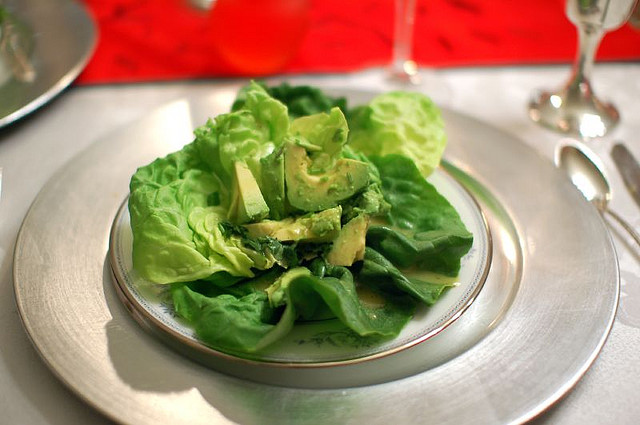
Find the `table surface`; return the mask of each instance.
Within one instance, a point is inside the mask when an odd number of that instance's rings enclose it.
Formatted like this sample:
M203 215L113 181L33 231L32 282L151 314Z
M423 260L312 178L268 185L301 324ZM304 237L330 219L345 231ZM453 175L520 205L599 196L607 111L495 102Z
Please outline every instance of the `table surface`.
M22 327L13 292L13 252L18 231L30 205L42 187L60 167L85 148L119 128L137 120L166 103L236 82L231 80L202 80L180 82L125 85L73 86L36 113L0 131L0 166L3 170L0 203L0 354L0 407L3 424L106 424L110 422L64 386L39 358ZM609 338L594 364L571 392L533 422L537 424L636 424L640 415L640 404L636 401L640 390L640 364L637 360L640 348L640 251L631 238L614 226L612 232L621 268L621 298L616 320ZM558 87L568 77L569 66L557 66L469 68L437 71L435 78L443 82L445 87L429 92L439 104L482 120L517 137L551 159L560 136L538 126L529 120L526 110L528 99L536 89ZM640 108L640 63L608 63L596 65L593 77L596 92L615 103L622 115L622 123L610 137L587 143L602 158L613 189L612 208L640 231L640 212L626 191L609 155L610 148L615 141L622 140L640 159L640 121L634 118ZM393 88L383 69L371 69L359 73L287 77L290 82L384 90ZM423 71L427 83L431 74Z

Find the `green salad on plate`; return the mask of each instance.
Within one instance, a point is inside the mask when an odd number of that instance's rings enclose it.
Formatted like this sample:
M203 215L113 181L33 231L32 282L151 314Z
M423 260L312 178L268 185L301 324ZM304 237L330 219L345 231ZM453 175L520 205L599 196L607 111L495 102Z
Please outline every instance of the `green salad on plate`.
M133 237L133 265L138 276L154 284L169 285L174 311L189 324L203 343L223 352L253 354L281 340L298 322L337 319L353 333L364 338L394 338L411 319L419 304L433 305L454 280L430 279L434 275L456 277L462 260L474 241L454 207L425 179L439 164L447 140L440 111L426 95L410 92L392 92L379 95L365 105L349 108L345 99L332 97L315 87L282 85L270 87L254 81L240 90L230 112L216 116L195 130L195 139L185 147L138 169L131 179L128 206Z

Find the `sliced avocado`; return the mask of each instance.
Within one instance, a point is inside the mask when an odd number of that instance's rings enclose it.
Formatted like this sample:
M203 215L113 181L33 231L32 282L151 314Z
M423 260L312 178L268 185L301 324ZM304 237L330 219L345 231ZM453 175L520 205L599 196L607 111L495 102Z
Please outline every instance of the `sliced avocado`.
M342 208L340 206L300 217L289 217L279 221L273 220L265 220L255 223L245 224L244 226L248 231L249 236L254 237L268 236L283 241L329 242L335 239L340 232L341 224L341 218Z
M288 142L285 146L285 177L287 198L291 206L302 211L312 212L319 211L336 206L342 201L349 198L366 187L369 181L368 165L364 162L352 159L342 158L338 159L333 167L321 173L313 174L309 172L311 161L305 149L301 146Z
M350 266L355 262L363 259L364 257L367 230L369 225L369 216L363 214L357 216L345 224L342 228L338 236L334 241L330 251L327 255L326 260L331 264L337 266Z
M348 125L345 117L342 111L338 108L334 106L329 113L320 113L295 119L291 122L290 131L293 135L299 137L301 141L306 147L310 154L311 160L311 166L310 171L314 174L321 172L333 166L336 160L340 158L343 147L347 142L348 132Z
M267 156L261 159L261 173L262 193L270 211L268 216L272 219L279 220L286 216L285 207L285 189L284 166L284 150L281 148L276 150Z
M233 179L231 195L231 202L228 213L228 219L234 223L239 224L260 220L266 217L269 213L269 209L263 197L257 182L251 171L248 167L246 163L238 161L234 163L233 172Z
M312 275L309 269L305 267L297 267L287 271L280 276L268 287L266 289L270 304L274 307L278 307L284 305L286 302L286 290L293 280L299 277Z

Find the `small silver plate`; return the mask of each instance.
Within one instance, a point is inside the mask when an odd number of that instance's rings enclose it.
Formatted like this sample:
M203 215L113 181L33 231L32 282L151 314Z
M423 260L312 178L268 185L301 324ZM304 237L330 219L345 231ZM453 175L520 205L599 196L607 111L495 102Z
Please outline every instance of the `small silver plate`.
M5 126L29 114L48 102L73 82L88 62L96 46L97 32L93 21L83 6L74 0L5 0L3 5L21 25L20 36L26 39L24 45L33 47L26 53L35 73L35 78L28 82L20 81L12 76L6 63L0 63L0 128Z

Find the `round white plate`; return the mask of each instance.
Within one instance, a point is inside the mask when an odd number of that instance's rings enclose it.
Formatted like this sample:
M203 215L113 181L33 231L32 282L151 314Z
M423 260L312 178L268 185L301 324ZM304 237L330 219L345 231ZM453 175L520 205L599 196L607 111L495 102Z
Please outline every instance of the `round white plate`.
M443 110L449 140L444 167L475 196L487 218L493 239L492 265L483 289L465 313L442 332L412 348L376 360L343 367L298 370L296 381L282 387L255 383L251 379L274 368L238 366L228 372L248 379L234 378L187 358L141 329L117 297L108 262L109 235L114 218L128 192L129 179L138 166L173 151L192 140L192 130L209 116L227 111L234 92L221 89L169 105L96 144L70 162L43 188L27 215L17 241L14 262L15 299L26 330L47 365L79 396L117 422L136 424L289 424L365 423L370 424L512 424L531 419L566 393L588 369L600 350L612 325L618 299L618 270L614 249L603 221L595 210L552 163L513 137L466 116ZM354 385L373 363L379 370L379 384L346 388L331 388L341 376ZM316 379L323 390L297 388L305 379ZM345 90L344 94L357 101L365 100L373 94ZM409 363L420 368L403 370L404 379L388 380L400 374L394 369Z
M468 229L475 237L470 251L461 259L461 268L455 286L447 290L433 307L422 305L413 318L395 339L377 342L355 337L337 320L327 320L298 323L284 339L251 357L255 362L272 363L276 366L317 367L331 363L335 365L368 360L387 355L409 348L428 339L444 329L460 316L471 304L479 292L488 274L491 258L491 242L486 221L476 202L466 190L442 170L438 170L428 179L453 205ZM191 347L186 351L197 350L202 352L201 359L207 355L221 357L233 362L234 356L225 354L199 341L191 327L178 317L173 309L168 285L156 285L141 278L133 269L132 258L132 244L133 238L128 211L125 202L115 218L110 241L110 260L118 290L127 304L135 311L134 319L146 318L145 326L155 327L174 339L174 344L186 344ZM275 382L267 379L267 383L281 383L284 374L292 371L279 370ZM367 375L374 382L377 368L373 368ZM251 362L237 358L243 362L249 367ZM315 380L311 380L307 384L313 387ZM295 372L287 380L295 378Z
M28 56L35 71L35 79L31 82L22 82L15 79L10 73L9 69L4 63L0 65L0 127L6 126L32 112L49 101L69 85L83 69L94 51L97 39L97 32L92 19L83 6L75 0L5 0L2 5L28 30L29 43L34 47Z

